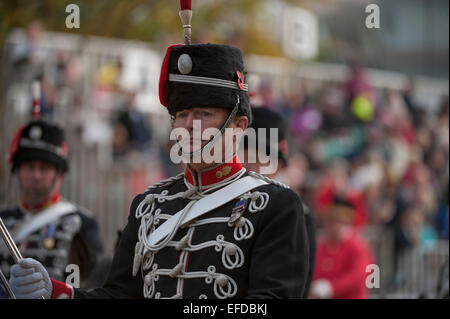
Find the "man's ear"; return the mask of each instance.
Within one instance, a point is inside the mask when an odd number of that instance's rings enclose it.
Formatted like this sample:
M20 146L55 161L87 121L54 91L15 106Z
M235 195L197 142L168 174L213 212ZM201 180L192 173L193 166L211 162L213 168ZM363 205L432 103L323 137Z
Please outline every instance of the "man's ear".
M247 129L248 125L248 118L246 116L240 115L242 116L237 116L234 122L236 126L236 128L239 128L243 130L241 131L245 131Z
M62 169L58 168L56 172L57 176L62 178L63 180L65 176L65 174L66 172Z

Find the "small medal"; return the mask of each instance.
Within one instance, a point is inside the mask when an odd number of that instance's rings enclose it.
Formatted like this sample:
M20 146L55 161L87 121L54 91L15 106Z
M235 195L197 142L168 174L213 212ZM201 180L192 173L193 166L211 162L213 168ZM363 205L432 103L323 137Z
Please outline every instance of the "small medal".
M247 199L242 199L236 203L234 209L233 207L232 213L228 222L229 224L233 224L242 216L245 211L247 204Z
M55 246L55 241L54 237L56 229L56 225L52 224L43 229L43 246L47 249L49 250L54 248Z
M53 249L55 245L55 242L53 238L49 237L50 238L45 238L43 243L45 248L51 250L49 249Z

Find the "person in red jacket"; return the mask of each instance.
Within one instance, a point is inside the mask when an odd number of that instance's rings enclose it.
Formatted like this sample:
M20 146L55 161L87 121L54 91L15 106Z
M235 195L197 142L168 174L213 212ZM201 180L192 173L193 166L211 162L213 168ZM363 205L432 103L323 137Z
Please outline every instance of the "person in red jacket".
M353 225L353 221L355 214L355 207L351 202L337 198L335 198L330 208L323 231L323 236L318 240L316 255L316 261L310 293L310 298L355 299L361 299L368 298L368 289L366 286L366 279L370 272L366 272L367 266L373 263L372 252L368 244L358 233Z
M367 225L368 219L368 210L366 200L363 194L360 190L349 187L347 171L343 162L337 161L331 164L326 176L319 182L313 208L317 213L320 225L324 219L327 219L327 215L333 202L333 199L337 197L342 198L351 203L355 210L354 216L352 219L352 224L355 228L360 229Z

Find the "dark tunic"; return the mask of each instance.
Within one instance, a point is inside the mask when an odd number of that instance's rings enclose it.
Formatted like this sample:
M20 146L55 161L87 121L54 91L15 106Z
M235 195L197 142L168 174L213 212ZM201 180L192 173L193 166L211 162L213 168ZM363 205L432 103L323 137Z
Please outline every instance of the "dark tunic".
M170 242L163 248L153 253L145 253L136 276L132 275L136 244L139 239L138 233L145 217L136 217L139 204L150 194L160 194L164 191L169 196L188 190L186 179L180 178L168 184L150 189L146 193L136 196L131 206L127 224L112 263L111 270L104 287L89 291L75 289L74 298L257 298L302 298L308 280L309 262L309 248L303 206L298 195L291 190L274 184L260 186L241 196L201 216L186 226L179 228ZM183 209L192 200L188 198L176 198L171 200L156 200L154 208L151 213L156 228L172 215ZM235 206L245 207L240 220L233 223L229 221ZM246 205L242 206L242 201L247 197Z

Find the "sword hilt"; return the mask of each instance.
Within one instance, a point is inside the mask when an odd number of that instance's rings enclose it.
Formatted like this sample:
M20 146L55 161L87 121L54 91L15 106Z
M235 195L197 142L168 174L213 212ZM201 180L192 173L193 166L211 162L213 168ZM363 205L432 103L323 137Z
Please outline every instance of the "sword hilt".
M1 218L0 219L0 234L4 241L13 258L15 263L17 263L23 259L23 258L20 252L11 236Z
M23 258L20 252L6 227L1 218L0 219L0 234L7 247L11 254L13 258L15 263L19 263ZM42 295L41 299L45 299ZM8 285L7 289L10 286Z

